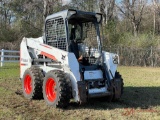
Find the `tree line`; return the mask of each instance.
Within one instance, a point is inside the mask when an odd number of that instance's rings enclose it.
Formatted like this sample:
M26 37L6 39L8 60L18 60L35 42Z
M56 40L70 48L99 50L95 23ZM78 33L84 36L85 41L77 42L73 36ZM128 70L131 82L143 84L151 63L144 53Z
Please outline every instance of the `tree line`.
M38 37L43 35L44 21L47 16L56 12L71 8L72 9L76 9L86 11L94 12L98 12L102 13L103 17L103 21L101 27L103 35L103 45L106 50L106 46L112 46L116 45L119 46L130 47L138 49L146 49L151 47L152 45L155 49L160 47L160 0L69 0L72 2L65 4L65 0L0 0L0 49L2 48L15 49L19 49L19 44L23 37Z

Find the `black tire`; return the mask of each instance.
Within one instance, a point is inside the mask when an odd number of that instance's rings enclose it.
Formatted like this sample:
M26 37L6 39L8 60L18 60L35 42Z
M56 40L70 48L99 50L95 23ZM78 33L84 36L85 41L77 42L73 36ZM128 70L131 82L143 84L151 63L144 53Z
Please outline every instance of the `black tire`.
M123 80L122 77L119 72L116 72L115 75L115 79L119 79L120 80L121 92L119 98L116 98L115 95L115 89L113 89L114 94L113 97L112 101L118 101L122 95L123 94L124 86Z
M56 70L51 70L53 71L49 71L46 75L44 79L43 86L43 96L45 101L47 105L55 107L64 108L66 108L68 106L71 96L71 90L70 81L66 74L62 71Z
M44 77L41 69L36 67L32 67L28 69L24 72L24 73L22 81L22 86L24 97L28 99L41 99L43 98L42 89L43 79Z

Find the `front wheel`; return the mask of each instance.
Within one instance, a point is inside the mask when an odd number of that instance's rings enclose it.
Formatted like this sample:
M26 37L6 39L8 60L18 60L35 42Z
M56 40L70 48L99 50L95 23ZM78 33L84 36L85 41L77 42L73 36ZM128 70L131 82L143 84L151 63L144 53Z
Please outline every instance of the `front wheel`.
M65 73L63 71L53 70L49 72L48 72L45 77L44 79L43 86L43 95L45 102L46 100L47 105L51 106L56 107L64 108L68 106L70 100L71 90L69 80Z
M114 87L113 91L114 93L112 101L115 101L119 100L123 93L124 85L122 77L119 73L120 72L116 72L115 75L114 83Z

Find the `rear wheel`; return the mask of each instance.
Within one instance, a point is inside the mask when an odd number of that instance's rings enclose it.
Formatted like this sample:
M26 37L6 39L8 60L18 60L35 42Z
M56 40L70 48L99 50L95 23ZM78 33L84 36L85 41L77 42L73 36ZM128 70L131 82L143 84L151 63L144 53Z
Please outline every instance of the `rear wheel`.
M69 84L70 80L69 79L63 71L53 70L49 72L48 72L45 77L44 79L43 86L43 95L45 102L46 100L47 105L57 107L64 108L68 106L71 96L71 92L70 83Z
M22 86L24 97L28 99L41 99L43 96L42 91L43 75L41 69L40 69L36 67L32 67L28 69L27 69L24 74L23 77L22 82Z

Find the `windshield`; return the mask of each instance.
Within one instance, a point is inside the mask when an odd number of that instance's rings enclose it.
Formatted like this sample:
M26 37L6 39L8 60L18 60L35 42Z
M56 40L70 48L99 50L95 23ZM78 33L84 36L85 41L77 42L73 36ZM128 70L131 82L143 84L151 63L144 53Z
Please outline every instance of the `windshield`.
M82 14L76 14L76 15L71 17L68 21L68 43L69 41L68 47L68 51L74 53L76 57L79 61L80 57L81 59L83 55L83 59L87 60L85 61L87 62L82 62L81 64L85 65L84 63L88 64L86 65L95 64L96 60L100 57L101 51L101 47L100 36L98 24L96 19L97 18L92 15L88 16L87 15L83 16Z
M69 33L69 38L70 40L74 40L79 43L82 43L88 47L92 48L93 49L98 49L97 35L96 24L93 22L87 22L79 23L81 22L76 23L77 22L73 23L69 23L68 27L69 31L68 29Z

